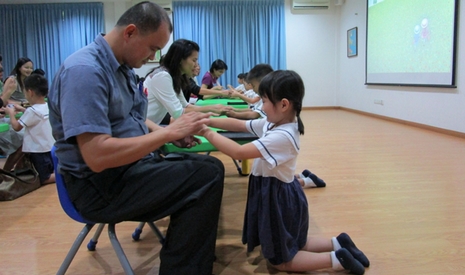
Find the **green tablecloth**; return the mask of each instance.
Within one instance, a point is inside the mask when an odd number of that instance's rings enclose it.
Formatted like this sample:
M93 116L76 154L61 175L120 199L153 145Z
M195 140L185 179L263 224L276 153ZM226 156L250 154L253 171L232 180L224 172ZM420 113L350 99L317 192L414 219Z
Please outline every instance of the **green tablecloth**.
M219 104L236 108L248 108L248 104L242 100L240 99L220 98L222 99L214 99L198 100L196 103L196 105L201 106L205 106Z
M22 116L23 114L23 112L19 112L15 114L15 118L18 118ZM4 116L7 118L11 117L7 114L7 115Z
M7 123L0 123L0 132L7 132L9 129L9 124Z
M191 153L206 152L217 151L217 150L207 139L202 136L195 136L201 140L201 144L199 144L191 148L180 148L176 146L171 143L166 144L160 148L162 152L166 153L183 152L193 152ZM256 139L256 137L251 136L248 140L247 138L241 139L235 139L233 138L237 143L242 145L243 144L248 143Z

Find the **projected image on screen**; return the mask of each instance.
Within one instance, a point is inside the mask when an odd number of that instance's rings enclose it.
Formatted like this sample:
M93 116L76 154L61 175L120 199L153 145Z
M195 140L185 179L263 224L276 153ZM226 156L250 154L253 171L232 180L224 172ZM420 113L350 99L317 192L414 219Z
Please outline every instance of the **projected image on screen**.
M367 24L366 71L366 84L408 85L437 86L454 86L454 61L455 39L454 35L456 7L455 0L368 0Z

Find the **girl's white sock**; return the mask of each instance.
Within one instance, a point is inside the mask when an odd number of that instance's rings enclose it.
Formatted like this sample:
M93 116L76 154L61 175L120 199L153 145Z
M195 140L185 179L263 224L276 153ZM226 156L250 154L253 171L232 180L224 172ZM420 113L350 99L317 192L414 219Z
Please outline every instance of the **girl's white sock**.
M304 184L303 188L313 188L318 186L312 181L314 180L310 179L312 178L306 177L301 173L300 175L299 173L300 180L301 178L304 182Z
M336 251L342 248L341 247L341 246L339 242L336 237L332 237L331 239L333 247L333 250Z
M330 252L332 265L333 270L344 270L344 268L341 264L339 260L338 260L336 256L335 251L332 251Z

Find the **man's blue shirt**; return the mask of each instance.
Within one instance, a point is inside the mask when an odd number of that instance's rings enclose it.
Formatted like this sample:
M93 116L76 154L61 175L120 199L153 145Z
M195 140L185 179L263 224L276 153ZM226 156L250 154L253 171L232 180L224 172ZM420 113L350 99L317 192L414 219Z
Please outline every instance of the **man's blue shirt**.
M49 94L50 120L57 148L57 156L60 161L60 172L67 172L78 178L85 178L93 174L82 158L76 140L76 136L85 133L107 134L111 136L120 138L140 136L149 132L145 124L147 108L147 98L138 90L134 71L128 66L119 64L103 35L98 35L94 42L76 52L66 59L55 76Z

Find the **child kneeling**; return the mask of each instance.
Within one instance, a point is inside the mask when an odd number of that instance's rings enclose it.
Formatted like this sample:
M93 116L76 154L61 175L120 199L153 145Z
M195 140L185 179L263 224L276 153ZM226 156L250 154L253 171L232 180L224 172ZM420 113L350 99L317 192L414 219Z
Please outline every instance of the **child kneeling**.
M53 183L55 180L54 169L50 151L55 141L52 135L51 126L49 120L49 110L45 98L48 93L48 81L44 76L37 74L32 74L24 80L25 92L25 97L32 106L26 109L18 105L8 105L5 111L9 114L12 127L15 131L19 131L25 128L22 150L25 153L29 153L31 162L39 174L41 184ZM15 118L15 112L24 112L22 116L18 119Z

